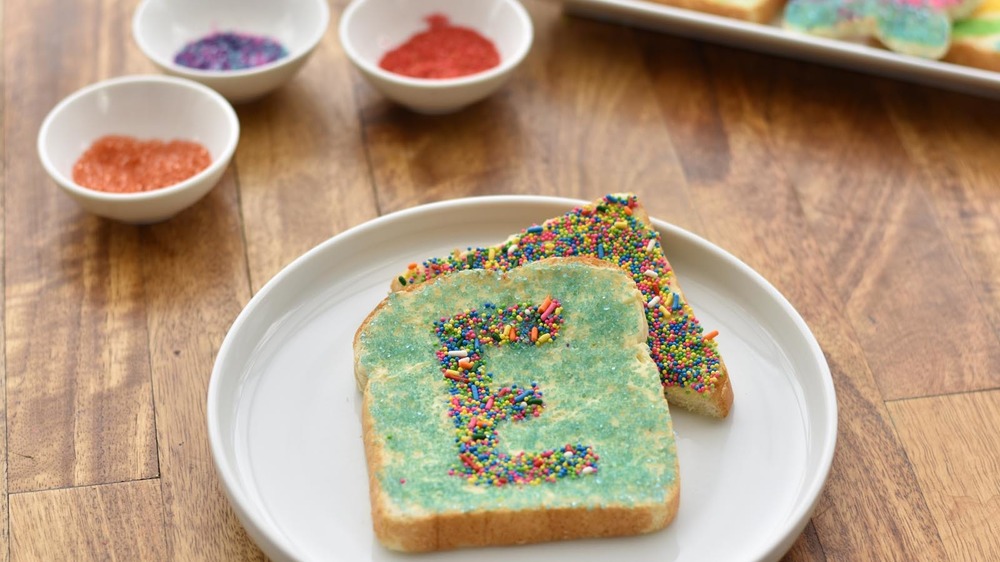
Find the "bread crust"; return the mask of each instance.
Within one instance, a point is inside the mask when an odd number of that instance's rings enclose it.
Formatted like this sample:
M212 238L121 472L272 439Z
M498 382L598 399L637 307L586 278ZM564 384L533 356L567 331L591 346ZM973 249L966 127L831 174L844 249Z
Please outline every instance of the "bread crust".
M400 516L392 513L373 467L382 465L382 454L373 435L368 394L365 394L362 423L366 456L369 466L369 488L374 533L381 544L392 550L407 552L426 552L471 547L515 545L585 538L600 538L641 535L664 529L673 521L679 508L680 494L680 475L666 503L627 507L570 508L548 509L540 507L535 509L432 513L419 517Z
M972 42L954 41L943 60L962 65L1000 72L1000 52L993 50L989 50Z
M767 24L772 22L784 4L784 0L762 0L742 6L710 0L650 0L658 3L710 14L718 15L751 22Z

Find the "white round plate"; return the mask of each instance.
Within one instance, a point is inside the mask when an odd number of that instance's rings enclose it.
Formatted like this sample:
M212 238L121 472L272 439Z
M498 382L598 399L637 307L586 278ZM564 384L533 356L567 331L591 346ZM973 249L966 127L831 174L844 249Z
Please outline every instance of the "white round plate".
M361 396L354 382L352 340L357 326L388 292L390 280L411 262L446 253L457 247L492 245L524 227L561 214L584 202L551 197L495 196L448 201L409 209L370 221L320 244L280 272L252 299L233 324L218 354L208 392L208 423L212 452L222 483L240 519L263 550L275 560L414 560L382 548L373 537L360 420ZM836 400L829 369L817 342L795 309L761 276L725 251L679 228L654 220L667 254L692 305L706 330L719 330L718 343L731 375L736 400L730 417L720 422L673 409L681 471L681 505L675 521L664 531L638 537L574 541L438 553L419 557L423 560L509 560L512 555L525 560L765 560L778 558L793 544L807 522L828 474L836 439Z

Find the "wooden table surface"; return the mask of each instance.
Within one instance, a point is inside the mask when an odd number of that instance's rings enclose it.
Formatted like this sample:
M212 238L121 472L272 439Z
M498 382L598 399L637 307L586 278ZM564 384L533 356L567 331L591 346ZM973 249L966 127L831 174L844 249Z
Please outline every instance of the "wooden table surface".
M258 102L237 106L243 134L233 164L211 195L170 221L140 228L84 214L44 173L34 147L41 119L61 98L94 81L126 74L156 72L131 39L130 22L137 0L7 0L2 3L3 35L3 335L0 502L0 556L14 560L237 560L262 558L222 495L206 436L206 390L216 353L230 325L254 292L291 260L337 233L388 212L443 199L490 194L542 194L591 199L612 191L638 192L654 215L696 233L735 254L773 283L799 310L822 346L831 367L839 403L839 440L830 478L812 519L787 560L1000 560L1000 102L564 15L556 1L524 0L537 29L534 47L512 82L491 99L454 115L416 116L385 101L350 67L336 36L336 23L346 0L334 0L331 26L314 57L290 84Z

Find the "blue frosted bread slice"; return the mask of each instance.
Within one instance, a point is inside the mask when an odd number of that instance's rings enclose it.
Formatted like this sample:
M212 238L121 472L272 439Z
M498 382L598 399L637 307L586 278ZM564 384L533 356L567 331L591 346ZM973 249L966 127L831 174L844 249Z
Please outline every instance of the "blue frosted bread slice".
M524 229L496 246L455 251L451 255L413 264L393 281L393 290L459 271L478 269L505 271L547 257L582 256L596 257L621 267L631 275L647 304L645 311L649 332L650 355L660 370L664 393L670 404L707 416L725 418L734 402L729 373L719 353L714 330L706 333L686 298L664 251L658 231L652 226L648 215L637 196L630 194L610 194L588 205L576 208L563 215Z
M579 538L635 535L663 529L675 518L679 499L679 476L673 428L667 402L662 398L658 370L648 355L643 297L627 274L603 261L587 258L546 259L506 272L471 269L391 293L366 319L355 336L355 375L363 397L362 416L374 531L381 543L394 550L418 552L476 546L517 544Z

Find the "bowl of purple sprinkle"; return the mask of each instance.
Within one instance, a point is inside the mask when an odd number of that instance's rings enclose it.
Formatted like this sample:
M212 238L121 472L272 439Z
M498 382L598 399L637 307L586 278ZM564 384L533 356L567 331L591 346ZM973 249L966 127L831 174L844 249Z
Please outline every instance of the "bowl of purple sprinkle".
M141 51L164 72L196 81L212 88L234 103L250 101L263 96L287 82L300 70L327 31L330 15L326 0L143 0L133 16L133 37Z

